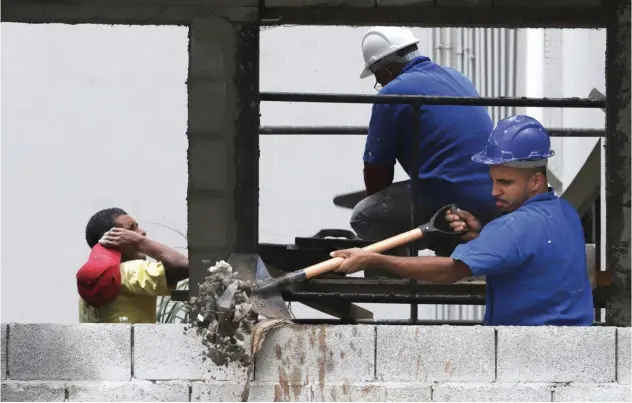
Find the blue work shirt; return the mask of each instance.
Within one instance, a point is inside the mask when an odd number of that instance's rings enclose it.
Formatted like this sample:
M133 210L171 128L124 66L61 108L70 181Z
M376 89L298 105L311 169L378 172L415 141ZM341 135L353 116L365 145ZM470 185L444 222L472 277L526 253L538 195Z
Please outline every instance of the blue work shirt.
M549 192L534 196L516 210L497 219L484 226L478 238L456 247L451 257L466 264L475 276L486 276L486 310L484 325L533 325L590 326L593 322L593 302L592 289L588 278L583 229L578 214L568 202Z
M481 218L490 215L496 215L495 199L491 196L492 186L487 167L472 161L471 157L485 148L487 140L493 128L493 123L485 107L477 106L447 106L423 105L420 112L418 161L420 166L418 171L420 198L432 210L453 202ZM364 154L364 162L371 164L393 166L397 161L412 179L414 172L412 157L413 143L412 110L410 105L376 104L373 108ZM410 61L396 78L381 89L380 94L475 97L480 96L471 81L462 74L450 68L440 66L423 56Z

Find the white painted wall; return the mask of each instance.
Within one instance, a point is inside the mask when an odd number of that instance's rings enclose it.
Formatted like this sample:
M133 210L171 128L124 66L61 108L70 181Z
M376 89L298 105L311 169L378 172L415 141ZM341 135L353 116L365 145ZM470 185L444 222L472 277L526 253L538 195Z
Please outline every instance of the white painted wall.
M187 29L175 27L129 27L2 24L2 199L1 310L2 322L77 322L75 273L89 252L82 235L88 218L98 209L115 205L125 208L142 222L151 236L171 245L184 246L182 237L151 222L167 225L186 233L186 105ZM325 227L348 228L349 211L333 206L333 196L362 188L363 137L327 136L292 137L266 136L261 139L261 181L260 238L262 242L292 242L295 236L310 236ZM262 31L261 68L261 90L351 93L374 93L372 81L357 78L363 65L358 47L365 29L344 27L281 27ZM263 125L367 125L371 106L263 103L261 109ZM573 80L584 61L569 59L566 89L577 96L586 96L589 89L599 85L589 82L598 71L581 73L585 81ZM564 57L572 57L574 51L588 52L604 64L598 36L593 38L594 48L586 48L581 30L573 30L565 44ZM408 308L372 307L378 317L407 318ZM564 116L566 126L579 127L585 122L582 110ZM563 152L564 161L571 160L563 175L565 179L576 165L570 152ZM422 53L431 54L432 42L425 39L421 44ZM432 318L435 312L431 306L420 311L420 317ZM309 310L293 309L298 316L322 316ZM525 66L525 71L539 71L534 59ZM396 180L406 178L401 169L397 169ZM586 147L569 142L569 149ZM417 30L421 36L430 30Z
M187 138L186 123L187 29L180 27L133 27L2 24L2 123L1 176L2 197L1 314L3 322L78 322L75 273L88 256L89 250L84 239L85 226L90 216L101 208L120 206L136 217L151 235L163 242L176 246L186 246L185 239L149 221L175 227L186 233Z
M580 29L552 30L531 29L523 31L526 48L524 78L525 85L524 94L530 97L587 97L593 87L605 94L605 67L606 29ZM562 181L561 193L570 184L599 139L595 138L552 138L552 145L557 155L551 159L550 170ZM604 129L605 125L605 113L599 109L561 108L526 108L528 113L542 121L546 126L555 127ZM605 239L605 202L604 171L605 154L602 146L601 193L602 239ZM601 267L605 267L605 244L601 244Z

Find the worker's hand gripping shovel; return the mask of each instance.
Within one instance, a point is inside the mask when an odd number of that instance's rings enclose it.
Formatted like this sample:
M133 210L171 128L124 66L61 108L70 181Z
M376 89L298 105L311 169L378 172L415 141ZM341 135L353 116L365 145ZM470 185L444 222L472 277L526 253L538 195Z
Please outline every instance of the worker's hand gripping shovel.
M289 312L280 294L282 290L289 286L335 270L342 264L344 258L338 257L319 263L297 271L291 272L276 278L271 277L265 265L258 255L233 254L228 262L243 280L257 281L250 299L254 311L269 318L280 318L291 319ZM366 251L381 253L408 243L418 240L431 233L440 233L448 235L462 235L453 231L445 217L447 211L456 212L458 208L454 203L443 207L436 212L429 222L409 231L364 247Z

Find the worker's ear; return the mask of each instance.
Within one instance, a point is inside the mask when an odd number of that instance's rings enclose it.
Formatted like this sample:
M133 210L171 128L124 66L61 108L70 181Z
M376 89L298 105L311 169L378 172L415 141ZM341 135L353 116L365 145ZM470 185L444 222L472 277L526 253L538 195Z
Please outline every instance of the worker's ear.
M543 184L547 185L547 181L545 176L542 173L538 172L532 176L530 183L531 190L532 192L536 192L540 189Z

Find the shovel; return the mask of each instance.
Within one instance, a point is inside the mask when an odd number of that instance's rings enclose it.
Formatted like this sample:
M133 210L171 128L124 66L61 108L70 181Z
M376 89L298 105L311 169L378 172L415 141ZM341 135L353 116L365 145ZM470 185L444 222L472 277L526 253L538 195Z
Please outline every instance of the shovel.
M257 282L254 288L250 301L255 312L268 318L291 319L291 315L280 294L282 290L289 286L335 270L342 264L344 258L333 258L297 271L291 272L276 278L271 277L265 265L257 254L233 254L228 262L237 273L240 279ZM448 210L455 212L459 208L455 205L451 204L443 207L436 212L429 222L406 232L361 248L366 251L381 253L413 241L417 240L430 233L442 233L448 235L460 235L453 231L448 222L443 218Z

